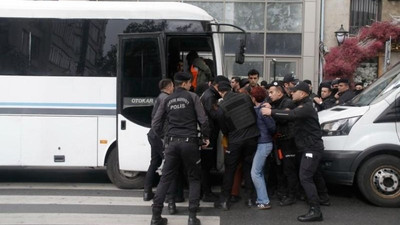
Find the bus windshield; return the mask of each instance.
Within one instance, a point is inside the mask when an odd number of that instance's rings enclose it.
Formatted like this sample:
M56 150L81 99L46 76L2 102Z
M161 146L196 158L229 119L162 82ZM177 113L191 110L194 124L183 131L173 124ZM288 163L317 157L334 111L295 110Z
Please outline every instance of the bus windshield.
M347 105L354 106L366 106L378 102L384 98L395 90L400 87L400 64L399 64L393 68L381 77L370 86L364 91L351 100Z

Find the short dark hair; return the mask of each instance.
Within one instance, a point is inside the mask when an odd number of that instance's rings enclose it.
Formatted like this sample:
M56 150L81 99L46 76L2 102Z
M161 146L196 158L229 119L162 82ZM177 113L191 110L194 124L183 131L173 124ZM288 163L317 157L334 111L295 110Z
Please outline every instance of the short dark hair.
M255 100L259 103L263 102L267 96L267 92L266 91L263 87L257 86L255 87L253 87L250 92L250 95L255 98Z
M241 79L240 77L236 76L231 78L232 79L239 83Z
M312 85L312 84L311 80L305 79L307 80L303 80L303 82L308 83L306 84Z
M158 85L160 90L164 89L171 84L172 84L172 80L168 78L164 79L163 79L159 81Z
M259 73L256 69L252 69L248 71L248 76L253 75L257 75L259 78Z

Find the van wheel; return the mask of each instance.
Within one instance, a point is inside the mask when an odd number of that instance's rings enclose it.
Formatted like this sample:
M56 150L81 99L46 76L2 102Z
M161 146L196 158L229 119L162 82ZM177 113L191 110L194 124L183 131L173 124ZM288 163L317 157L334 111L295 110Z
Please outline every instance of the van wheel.
M358 186L360 190L366 199L372 203L379 206L390 207L396 207L400 206L400 158L394 156L388 155L381 155L372 158L365 162L360 169L357 176L357 180Z
M119 169L118 152L117 147L114 147L109 155L107 159L107 174L109 178L118 188L125 189L134 189L143 188L144 180L144 176L141 172L133 171L127 171L121 170Z

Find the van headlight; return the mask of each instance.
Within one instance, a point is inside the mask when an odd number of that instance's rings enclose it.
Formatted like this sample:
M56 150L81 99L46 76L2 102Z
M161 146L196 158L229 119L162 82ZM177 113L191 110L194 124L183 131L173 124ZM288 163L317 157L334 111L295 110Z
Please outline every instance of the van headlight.
M322 124L321 125L322 132L322 136L337 136L348 135L352 127L357 121L360 117L361 116L348 118L332 121L326 122Z

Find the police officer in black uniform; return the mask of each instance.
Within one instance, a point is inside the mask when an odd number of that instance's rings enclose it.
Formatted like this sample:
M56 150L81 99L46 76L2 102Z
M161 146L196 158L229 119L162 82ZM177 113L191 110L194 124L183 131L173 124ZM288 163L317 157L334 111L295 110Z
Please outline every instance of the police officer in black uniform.
M274 118L281 118L295 121L295 141L298 148L301 153L301 160L299 172L299 178L307 197L310 208L307 214L299 216L298 220L302 222L317 221L322 221L323 219L322 213L320 209L320 201L319 194L325 198L328 198L326 186L319 167L324 147L322 139L322 134L317 113L313 107L311 99L309 97L309 87L307 83L299 82L295 87L291 88L293 101L297 102L297 107L291 110L273 110L269 104L264 104L264 106L261 110L263 115L269 116L270 114Z
M229 82L228 78L221 75L216 77L212 83L205 92L201 95L200 99L204 107L208 119L210 130L210 144L207 149L201 150L202 183L201 181L203 197L202 198L203 202L214 202L218 200L218 196L211 191L211 177L210 170L215 166L218 148L218 144L217 142L220 130L218 119L218 101L221 97L218 92L216 88L218 87L218 82L224 80Z
M163 151L164 149L162 141L160 137L156 135L152 128L150 129L147 135L148 136L148 140L151 146L151 159L149 167L147 171L144 183L144 187L143 200L146 201L150 201L154 196L152 189L153 183L155 179L155 173L158 167L161 165L163 157ZM174 88L173 83L171 79L162 79L159 83L160 94L156 99L154 105L151 116L153 118L161 102L162 102L173 92Z
M162 175L153 200L151 225L163 225L167 224L167 219L161 217L161 213L168 188L175 179L180 165L182 162L188 175L189 187L189 214L188 225L200 225L200 220L196 217L196 213L199 206L201 173L199 143L197 126L200 125L202 137L202 148L208 147L209 141L209 133L208 120L203 107L198 96L194 93L188 91L191 86L191 75L184 72L177 72L174 76L175 91L160 105L152 121L152 128L157 135L161 136L163 124L166 120L168 124L166 135L165 161L162 171Z
M255 191L250 172L251 172L252 162L257 148L258 140L260 133L257 125L256 116L253 103L249 95L245 94L237 93L232 92L230 84L228 81L222 81L218 83L218 89L219 93L223 98L219 105L220 109L219 111L221 115L219 117L221 129L224 134L228 137L228 149L225 155L225 171L223 180L222 191L219 201L215 202L215 207L229 210L230 206L230 196L234 179L234 175L241 158L243 157L243 173L247 198L246 205L250 207L254 205L255 195Z

